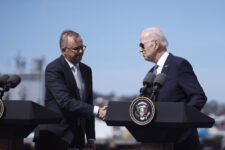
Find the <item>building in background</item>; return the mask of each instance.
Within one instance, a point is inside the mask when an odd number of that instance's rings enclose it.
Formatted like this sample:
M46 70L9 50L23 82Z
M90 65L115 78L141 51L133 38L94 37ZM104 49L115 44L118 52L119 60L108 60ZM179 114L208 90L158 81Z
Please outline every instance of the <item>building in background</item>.
M31 66L29 73L26 73L26 59L20 55L20 52L15 58L15 72L11 73L14 74L18 74L21 78L21 83L15 88L9 90L9 92L6 92L4 98L3 96L3 100L29 100L33 101L42 105L44 104L44 77L43 70L44 62L44 58L36 58L32 59Z

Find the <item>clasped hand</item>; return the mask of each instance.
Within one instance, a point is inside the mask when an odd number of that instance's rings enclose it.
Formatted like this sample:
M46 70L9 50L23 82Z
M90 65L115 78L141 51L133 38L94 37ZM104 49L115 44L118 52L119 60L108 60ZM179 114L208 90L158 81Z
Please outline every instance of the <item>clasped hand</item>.
M97 117L98 115L98 119L99 118L103 120L105 119L105 117L107 110L107 106L106 106L99 108L98 113Z

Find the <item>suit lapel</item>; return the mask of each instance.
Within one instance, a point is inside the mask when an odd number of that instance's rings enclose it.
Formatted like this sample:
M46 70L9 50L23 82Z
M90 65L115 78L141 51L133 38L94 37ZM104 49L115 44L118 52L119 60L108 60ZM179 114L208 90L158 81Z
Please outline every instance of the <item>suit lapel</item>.
M87 96L89 91L89 86L88 73L86 67L81 63L78 65L80 66L80 70L82 77L85 87L85 92L84 90L85 94L84 94L86 98L86 94Z
M70 67L63 56L61 56L60 59L63 66L65 79L66 80L66 84L70 86L68 87L77 94L75 95L80 99L79 91L74 77L72 71Z
M168 72L170 67L170 63L172 59L173 55L170 53L166 60L166 63L165 61L164 65L162 69L162 73L168 74Z

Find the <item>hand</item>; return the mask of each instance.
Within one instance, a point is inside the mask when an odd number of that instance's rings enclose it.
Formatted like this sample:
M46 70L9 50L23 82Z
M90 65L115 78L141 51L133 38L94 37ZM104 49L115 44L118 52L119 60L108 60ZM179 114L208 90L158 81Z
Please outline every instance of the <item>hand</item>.
M96 148L95 145L95 141L93 140L88 140L87 143L87 148L93 150L97 149Z
M98 119L99 118L103 120L105 119L105 117L107 110L107 106L103 106L105 107L99 108L98 113L97 117L98 115Z

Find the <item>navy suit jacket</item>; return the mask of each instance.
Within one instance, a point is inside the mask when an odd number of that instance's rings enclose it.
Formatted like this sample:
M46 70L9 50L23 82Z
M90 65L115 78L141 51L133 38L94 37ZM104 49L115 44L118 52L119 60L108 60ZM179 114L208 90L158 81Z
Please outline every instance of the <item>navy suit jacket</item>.
M185 102L187 105L192 106L198 109L199 110L201 110L204 105L205 104L207 99L201 85L200 85L191 65L188 61L182 58L174 56L170 53L163 67L162 72L163 73L167 75L167 80L165 84L160 90L156 98L156 101L161 102ZM199 143L197 131L196 129L187 129L187 130L175 145L175 149L190 150L195 150L197 146L198 148ZM149 97L151 93L152 89L150 88L148 89L147 90L147 95L144 95ZM153 68L149 71L153 72Z
M73 141L79 139L84 139L85 132L88 139L95 139L95 127L93 111L93 98L92 79L92 75L91 68L86 65L82 63L79 64L80 69L83 80L85 84L85 101L81 101L78 88L71 69L63 56L61 56L52 62L46 67L45 76L45 86L46 90L45 97L45 106L49 109L60 114L62 118L61 122L57 124L48 124L50 125L44 124L38 126L35 132L35 138L38 138L40 131L48 131L56 135L69 144L75 143ZM79 129L82 134L77 135Z

